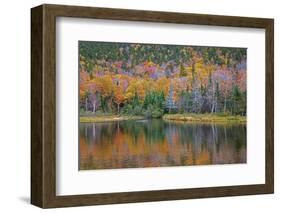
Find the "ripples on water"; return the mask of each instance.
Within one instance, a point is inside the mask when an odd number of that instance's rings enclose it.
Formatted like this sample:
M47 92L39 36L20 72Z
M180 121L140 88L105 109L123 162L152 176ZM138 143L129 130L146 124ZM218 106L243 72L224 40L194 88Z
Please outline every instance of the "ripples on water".
M153 120L131 121L126 121L99 123L80 123L80 129L79 166L81 170L88 169L103 169L126 168L156 167L169 166L177 166L198 165L221 164L246 163L246 125L238 124L234 125L200 124L192 124L172 122L167 122L159 119Z

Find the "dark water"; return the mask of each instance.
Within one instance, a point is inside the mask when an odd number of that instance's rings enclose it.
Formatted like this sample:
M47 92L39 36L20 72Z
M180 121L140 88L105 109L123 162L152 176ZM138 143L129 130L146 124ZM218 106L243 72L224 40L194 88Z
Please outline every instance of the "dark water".
M126 121L99 123L80 123L80 140L79 167L81 170L86 169L104 169L127 168L174 166L200 165L219 164L246 163L246 125L238 125L192 124L169 122L159 119L154 120Z

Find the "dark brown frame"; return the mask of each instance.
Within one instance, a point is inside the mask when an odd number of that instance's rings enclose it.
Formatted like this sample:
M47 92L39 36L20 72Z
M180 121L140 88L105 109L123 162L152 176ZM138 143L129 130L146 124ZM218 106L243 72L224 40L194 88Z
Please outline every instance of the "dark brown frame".
M274 19L239 17L163 12L117 9L85 7L57 5L42 5L31 9L31 120L31 204L44 208L106 204L140 202L212 197L246 195L274 193ZM237 27L258 28L265 29L266 35L266 105L266 135L265 139L266 145L266 163L265 172L266 170L265 184L212 187L203 188L183 189L131 192L60 196L56 196L56 78L56 40L56 17L69 17L103 19L135 21L204 25Z

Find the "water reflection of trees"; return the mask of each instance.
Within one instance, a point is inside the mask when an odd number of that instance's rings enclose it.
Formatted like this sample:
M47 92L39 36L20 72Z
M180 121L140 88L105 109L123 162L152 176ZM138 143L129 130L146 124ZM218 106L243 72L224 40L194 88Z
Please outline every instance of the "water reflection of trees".
M246 126L242 125L188 124L170 122L154 119L156 120L132 121L128 121L101 123L80 124L80 165L82 169L138 167L165 166L196 165L207 164L242 163L246 161Z

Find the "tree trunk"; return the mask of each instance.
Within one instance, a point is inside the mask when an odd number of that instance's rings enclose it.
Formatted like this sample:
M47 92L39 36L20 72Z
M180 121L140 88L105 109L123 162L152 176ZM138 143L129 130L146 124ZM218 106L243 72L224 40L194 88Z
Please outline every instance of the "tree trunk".
M217 106L218 104L217 105L218 101L217 98L218 100L217 95L215 95L215 106L214 110L216 114L217 110Z
M215 92L214 83L211 84L213 84L212 87L212 104L211 113L215 112L214 111L215 105Z
M193 61L192 66L192 88L194 86L195 78L195 64Z
M93 105L93 111L95 114L96 108L96 102L94 102Z
M226 111L226 95L224 98L224 114Z

